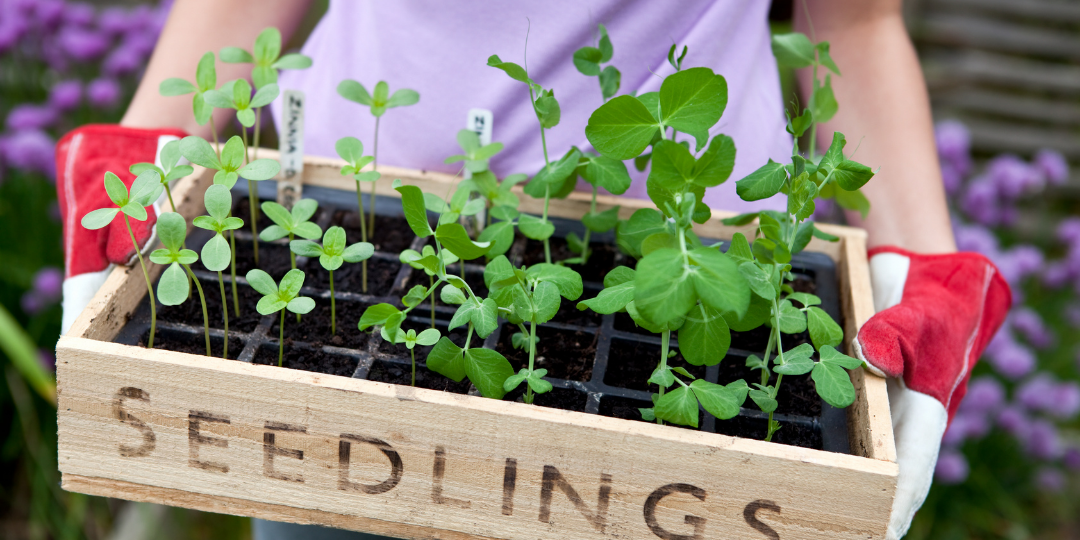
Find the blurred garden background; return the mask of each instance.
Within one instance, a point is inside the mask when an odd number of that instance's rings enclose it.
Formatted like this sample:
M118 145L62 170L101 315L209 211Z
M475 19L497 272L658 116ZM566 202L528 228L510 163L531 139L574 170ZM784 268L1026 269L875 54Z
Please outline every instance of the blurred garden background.
M1005 538L1080 538L1080 337L1080 79L1080 2L1073 0L914 0L904 4L909 27L923 60L937 123L936 135L960 249L982 252L995 261L1016 293L1013 311L974 373L969 393L945 438L933 488L908 537L915 539ZM56 139L78 124L117 122L133 92L167 14L169 2L30 0L0 0L0 539L248 538L250 529L246 519L70 494L60 489L56 461L53 349L59 334L62 269L61 231L55 193L53 153ZM776 31L790 29L791 1L776 0L771 17ZM326 8L326 0L316 2L292 48L309 32Z

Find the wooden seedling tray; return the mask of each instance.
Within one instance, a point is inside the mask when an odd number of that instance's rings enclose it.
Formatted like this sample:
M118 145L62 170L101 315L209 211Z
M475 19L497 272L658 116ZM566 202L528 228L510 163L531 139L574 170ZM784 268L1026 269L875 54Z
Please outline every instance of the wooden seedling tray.
M140 268L116 268L57 348L59 460L65 490L296 523L310 523L409 538L625 538L629 539L782 538L882 538L891 508L897 471L885 381L861 370L851 371L858 397L847 413L851 455L470 396L111 343L147 292ZM822 229L841 238L836 244L813 240L808 250L822 252L836 262L847 340L873 313L864 231L822 224ZM379 195L396 196L388 180L397 178L431 192L445 193L452 176L383 167ZM187 220L204 212L201 196L213 175L200 168L174 188L174 198ZM338 160L308 158L302 183L353 192L355 183L340 176ZM551 203L551 216L577 219L588 210L589 194L578 193ZM701 238L727 238L752 229L723 226L718 220L732 214L718 211L709 222L694 229ZM620 204L623 218L650 202L601 196L600 209ZM523 196L521 211L540 213L542 203ZM162 270L151 264L152 278Z

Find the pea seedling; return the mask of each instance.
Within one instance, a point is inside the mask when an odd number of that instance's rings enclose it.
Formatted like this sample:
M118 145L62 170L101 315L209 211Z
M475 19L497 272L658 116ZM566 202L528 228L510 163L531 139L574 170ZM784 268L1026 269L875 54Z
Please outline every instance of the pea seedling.
M342 175L353 177L356 183L356 191L362 242L368 242L368 227L365 217L361 194L361 182L372 182L374 187L374 183L382 176L376 171L362 171L363 168L374 160L374 156L363 156L363 143L355 137L345 137L335 142L335 151L348 163L340 169ZM368 289L367 270L366 258L362 264L362 292L366 293Z
M366 242L355 243L346 247L346 236L344 228L334 226L329 228L323 236L321 245L310 240L290 240L290 248L292 253L308 257L318 257L321 266L329 272L330 297L331 301L331 333L336 335L336 306L334 288L334 271L341 267L344 262L355 263L366 260L374 254L374 246Z
M378 162L378 136L381 117L391 108L415 105L419 100L419 95L415 90L407 89L398 89L390 96L388 84L384 81L380 81L375 85L373 94L369 94L366 88L360 83L354 80L343 80L337 87L338 94L343 98L368 107L375 120L373 150L372 159L373 169L377 170ZM378 177L374 177L372 181L369 202L369 232L374 236L375 212L375 190Z
M215 232L214 236L204 244L200 256L204 266L209 270L217 273L221 296L225 338L223 358L228 358L229 330L228 301L226 296L222 271L234 261L230 245L223 236L223 232L236 230L243 226L242 219L230 216L232 202L231 191L224 185L217 184L209 186L204 193L204 204L208 215L194 217L193 226ZM232 273L235 277L235 268Z
M414 347L417 345L430 346L436 344L440 338L440 332L432 328L424 330L418 334L412 328L404 333L403 340L405 345L410 352L412 373L411 376L411 385L415 387L416 381L416 364Z
M163 96L168 97L194 94L192 100L194 117L198 125L204 125L209 122L214 144L215 151L220 153L217 132L213 118L214 106L206 102L205 94L216 89L217 82L214 52L206 52L197 64L195 83L179 78L168 78L159 85L159 93Z
M149 255L152 262L162 265L168 265L158 282L158 298L162 304L170 306L181 304L188 299L190 292L189 278L195 285L200 299L203 315L206 356L212 356L208 319L208 313L204 293L199 281L189 266L198 260L198 254L194 251L183 247L186 234L187 225L185 220L179 213L169 212L159 216L157 224L157 233L164 247L154 251Z
M279 286L270 275L260 269L253 269L247 273L246 278L249 284L263 296L259 301L256 308L259 313L265 316L280 312L279 331L279 362L277 366L281 367L283 360L285 311L287 310L298 315L309 313L315 307L315 302L311 298L299 296L305 277L304 272L298 269L293 269L284 275Z
M430 245L425 245L420 252L410 249L403 250L399 255L399 260L415 269L424 271L429 278L429 288L433 288L436 271L419 261L423 261L430 265L431 258L441 258L441 263L444 268L459 261L458 257L448 250L443 250L437 255L434 248ZM435 328L435 302L433 297L430 298L430 308L431 328Z
M170 183L193 173L193 167L189 165L178 165L181 153L179 140L173 140L164 145L160 153L161 167L149 162L136 163L130 166L129 171L136 176L148 169L153 169L158 173L173 212L177 211L171 192Z
M314 199L301 199L294 204L291 212L276 202L268 201L262 203L262 210L274 223L263 230L259 235L259 239L266 242L271 242L288 236L290 243L298 236L303 239L312 240L320 238L323 232L319 226L309 220L317 210L318 204ZM290 250L291 269L296 269L296 254Z
M118 214L122 214L147 285L151 315L151 326L147 348L152 348L156 327L156 302L151 281L141 252L141 248L135 238L130 222L128 217L141 221L146 221L148 217L145 207L154 203L160 196L163 190L159 174L154 169L144 170L133 182L130 190L113 172L106 172L104 176L104 186L109 198L116 207L95 209L82 217L81 224L85 229L96 230L101 229L111 224Z
M612 97L618 92L621 82L621 74L618 69L611 65L601 68L601 64L609 62L613 55L613 47L604 24L598 24L599 39L597 47L588 46L577 49L573 56L573 62L578 71L587 76L594 76L598 78L603 100L606 101Z

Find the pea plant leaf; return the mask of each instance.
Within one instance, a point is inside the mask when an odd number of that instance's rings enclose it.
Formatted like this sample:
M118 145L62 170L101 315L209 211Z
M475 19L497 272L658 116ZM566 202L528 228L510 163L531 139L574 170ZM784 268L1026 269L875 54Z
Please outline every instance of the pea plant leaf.
M626 305L634 299L635 274L634 270L624 266L619 266L610 271L604 278L604 289L594 298L582 301L577 304L578 310L590 309L597 313L604 314L609 314L625 310Z
M632 96L625 95L614 97L591 114L586 129L586 137L595 149L602 155L620 161L637 157L651 144L660 127L659 123L639 99Z
M725 420L737 416L747 396L749 389L744 380L740 379L726 385L720 385L699 379L692 382L689 387L703 408L718 419Z
M719 311L699 304L696 308L690 310L683 325L679 330L678 334L680 350L685 358L690 364L699 366L704 365L709 366L718 364L725 356L730 345L731 339L729 327Z
M843 331L837 323L823 310L817 307L809 307L806 311L808 329L814 346L819 350L826 346L835 347L839 345L843 339Z
M654 408L655 417L662 420L681 425L686 425L698 428L699 421L698 399L688 386L682 386L666 393L656 401Z
M736 182L736 190L740 198L747 201L754 201L768 198L780 192L786 181L787 175L784 165L775 162L770 159L768 163L742 179Z
M783 353L783 363L779 363L780 357L776 356L777 365L772 368L774 372L786 375L803 375L810 372L814 368L815 363L811 358L814 352L813 346L804 343Z
M725 79L708 68L698 67L680 71L667 77L661 85L659 101L663 124L685 133L697 133L706 131L718 122L727 104L727 85Z

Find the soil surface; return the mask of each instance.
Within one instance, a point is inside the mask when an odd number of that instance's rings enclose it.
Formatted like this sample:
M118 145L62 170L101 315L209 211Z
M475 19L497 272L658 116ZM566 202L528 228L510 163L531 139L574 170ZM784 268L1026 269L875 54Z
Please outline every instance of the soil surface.
M555 329L550 327L538 326L537 331L538 340L534 368L548 369L548 377L586 382L592 377L593 363L596 352L598 334ZM516 325L505 324L502 328L500 339L496 350L506 357L514 368L515 372L528 366L529 348L515 349L512 345L512 335L521 331Z
M244 220L245 226L241 229L250 232L250 222L249 199L246 195L237 200L232 213L233 216L239 217ZM260 208L257 224L257 231L261 232L266 228L274 224L272 220L261 210L261 204L268 201L275 202L277 200L268 199L259 201ZM317 224L322 217L323 209L319 207L309 220Z
M634 266L634 260L624 255L613 245L591 242L591 252L587 265L567 265L572 269L579 273L586 282L602 283L607 273L616 266L621 265ZM543 242L534 240L526 240L522 261L524 265L530 266L534 264L545 262ZM549 241L552 261L556 262L580 256L571 251L563 238L551 237Z
M367 231L369 236L368 241L374 245L377 251L395 255L410 247L416 236L408 224L404 217L376 215L374 231ZM362 240L359 214L351 211L339 211L334 214L330 225L337 225L345 228L348 244L353 244ZM370 219L366 214L366 218Z
M534 394L534 399L533 404L546 407L580 412L584 412L587 404L588 398L587 394L573 389L557 388L553 388L551 391L543 394ZM504 400L514 401L524 403L525 387L525 383L522 383L519 387L505 396Z
M351 377L354 373L358 364L358 359L350 356L327 353L320 349L295 346L290 340L286 340L282 367L313 372ZM256 352L253 363L264 365L278 365L279 349L275 339L274 343L261 346Z
M285 338L289 340L307 342L317 346L330 346L366 350L370 337L370 333L358 330L358 322L368 304L353 301L337 300L336 305L336 333L331 333L331 311L329 299L315 298L316 306L310 313L302 315L299 324L294 313L285 313ZM280 315L275 315L273 324L268 335L275 338L280 335Z
M229 308L229 333L236 332L249 333L254 331L263 317L254 309L261 295L247 284L237 283L237 291L240 301L240 316L237 318L233 300L231 279L228 274L223 273L225 292ZM159 322L170 322L186 324L202 329L203 323L202 306L196 288L192 286L192 297L180 305L174 306L158 306L157 318ZM224 329L220 286L217 280L206 280L200 279L207 305L208 323L211 328Z
M278 282L291 268L290 250L286 244L259 242L259 264L254 263L254 252L251 240L236 238L236 272L238 277L245 277L248 271L257 268L266 272Z
M159 349L206 356L205 335L201 332L197 334L159 328L155 330L154 348ZM230 337L229 344L228 358L236 360L244 349L244 341L236 337ZM224 341L222 337L211 335L211 351L214 356L220 358L223 353ZM145 347L149 339L149 328L138 341L138 346Z
M366 293L363 288L363 263L345 263L339 269L334 271L334 286L335 292L350 292L359 294L369 294L375 296L389 296L395 284L401 265L397 260L392 261L382 258L374 257L367 260L368 286ZM317 258L311 258L303 268L305 272L305 286L329 290L329 271L322 267Z
M420 356L418 354L416 370L416 387L445 391L458 394L467 394L471 386L467 379L457 382L427 369ZM411 385L412 379L412 364L386 361L374 361L371 367L367 379L373 381L397 384L407 386Z

